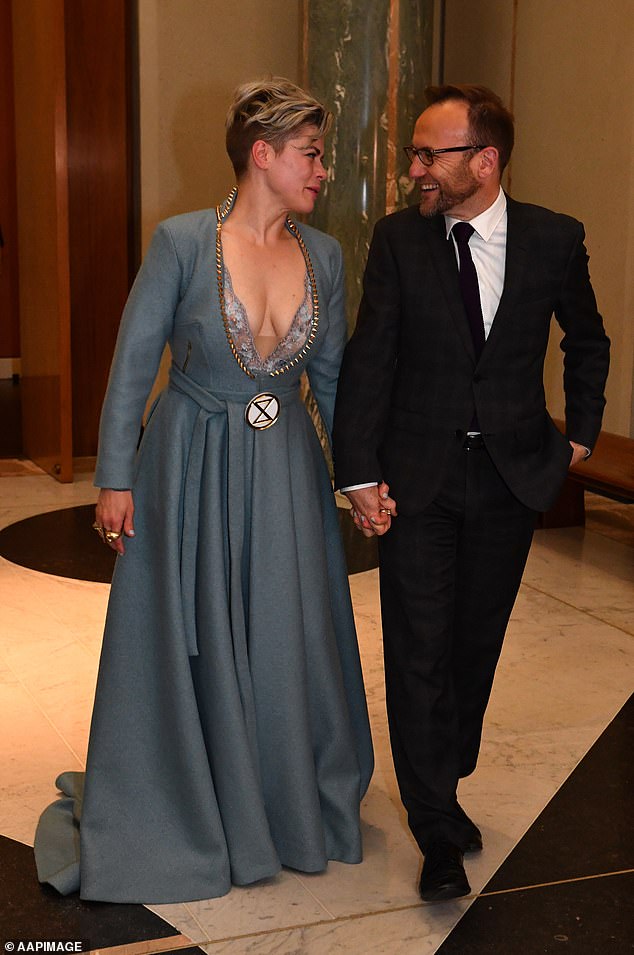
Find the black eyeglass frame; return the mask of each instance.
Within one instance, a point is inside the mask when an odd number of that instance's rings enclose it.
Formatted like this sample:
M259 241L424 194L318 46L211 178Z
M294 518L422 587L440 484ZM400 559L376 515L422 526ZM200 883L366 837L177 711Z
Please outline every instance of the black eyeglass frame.
M470 150L474 150L479 151L488 148L484 145L470 145L458 146L435 149L424 147L418 148L411 145L403 147L403 150L411 166L415 156L425 167L431 167L435 160L436 156L444 153L463 152Z

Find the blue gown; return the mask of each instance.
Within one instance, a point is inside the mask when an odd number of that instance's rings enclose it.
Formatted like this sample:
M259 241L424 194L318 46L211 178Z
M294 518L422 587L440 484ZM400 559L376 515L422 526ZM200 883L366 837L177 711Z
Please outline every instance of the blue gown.
M115 564L90 735L86 775L66 772L57 781L65 795L43 813L34 843L39 877L65 893L79 889L82 898L102 901L158 903L210 898L277 873L282 865L306 872L323 871L329 859L353 863L361 861L359 805L369 783L373 761L366 703L335 503L322 449L299 394L299 377L306 370L326 428L330 431L339 365L346 337L341 249L335 240L305 225L286 224L305 251L308 281L304 311L269 362L260 362L231 302L229 278L223 265L215 209L170 218L158 227L124 312L102 416L96 485L133 490L136 534ZM137 454L138 424L166 342L170 344L173 360L169 383L150 414ZM265 418L277 402L280 415L272 426L256 430L244 419L247 402L262 392L274 397L259 403ZM230 212L231 198L219 211L221 219Z

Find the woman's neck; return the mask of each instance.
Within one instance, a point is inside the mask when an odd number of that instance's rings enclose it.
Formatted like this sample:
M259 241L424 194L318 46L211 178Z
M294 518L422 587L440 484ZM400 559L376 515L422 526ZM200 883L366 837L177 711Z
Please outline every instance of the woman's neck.
M256 245L262 245L275 243L289 235L285 226L288 210L283 208L263 189L249 178L240 183L235 201L229 215L223 224L223 232L239 233L244 240Z

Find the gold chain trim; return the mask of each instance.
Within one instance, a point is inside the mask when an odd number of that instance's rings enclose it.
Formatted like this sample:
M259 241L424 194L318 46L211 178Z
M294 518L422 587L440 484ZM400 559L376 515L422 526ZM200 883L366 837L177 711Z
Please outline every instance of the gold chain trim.
M230 331L225 305L223 274L223 265L221 235L222 223L229 213L237 194L237 187L234 187L225 201L216 208L217 223L216 238L216 271L220 310L227 340L233 356L241 370L251 379L255 379L256 375L249 370L238 353ZM312 345L317 333L319 318L319 303L316 283L311 259L303 239L295 223L287 217L286 226L297 241L304 258L311 288L312 308L312 320L310 330L305 343L295 356L280 367L267 373L271 377L277 377L285 373L300 362L306 356Z

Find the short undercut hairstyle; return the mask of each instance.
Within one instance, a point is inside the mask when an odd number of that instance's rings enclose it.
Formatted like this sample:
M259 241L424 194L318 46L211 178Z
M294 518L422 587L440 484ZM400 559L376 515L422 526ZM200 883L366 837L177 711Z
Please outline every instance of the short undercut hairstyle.
M302 127L309 125L316 127L318 139L325 136L332 122L332 114L311 95L287 79L280 77L246 83L237 88L226 118L226 148L238 181L246 172L252 146L258 139L270 144L278 154L287 142L296 136Z
M428 103L432 105L451 100L466 102L468 107L469 134L473 144L494 146L498 150L501 173L509 162L514 143L514 118L511 112L507 109L499 96L486 87L472 84L429 86L425 91Z

